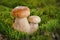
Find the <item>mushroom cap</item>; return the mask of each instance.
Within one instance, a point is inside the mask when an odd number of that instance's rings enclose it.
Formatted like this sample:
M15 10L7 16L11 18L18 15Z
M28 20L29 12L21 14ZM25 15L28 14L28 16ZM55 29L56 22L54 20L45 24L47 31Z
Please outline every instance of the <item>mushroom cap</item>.
M12 11L12 15L15 17L22 18L26 17L30 15L30 9L28 7L24 6L19 6L15 7Z
M29 20L29 22L33 23L37 23L41 22L41 18L38 16L30 16L28 20Z

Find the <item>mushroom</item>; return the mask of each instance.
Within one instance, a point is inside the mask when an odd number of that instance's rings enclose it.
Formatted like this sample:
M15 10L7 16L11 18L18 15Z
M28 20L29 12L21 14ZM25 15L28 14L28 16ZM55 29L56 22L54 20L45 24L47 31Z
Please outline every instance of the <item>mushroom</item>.
M38 23L42 21L41 20L39 16L30 16L28 20L29 20L30 24L30 32L31 34L38 30Z
M29 33L30 29L30 26L28 22L27 18L30 14L30 9L28 7L24 6L17 6L19 7L15 7L12 11L12 15L15 17L15 21L12 27L16 30L19 31Z

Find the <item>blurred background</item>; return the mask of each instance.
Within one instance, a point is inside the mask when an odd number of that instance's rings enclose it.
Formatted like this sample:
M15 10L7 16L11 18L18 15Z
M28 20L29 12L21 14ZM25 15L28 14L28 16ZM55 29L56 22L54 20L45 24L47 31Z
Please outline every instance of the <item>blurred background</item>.
M9 40L60 40L60 0L0 0L0 34L3 35L3 39L1 36L0 39ZM17 31L12 29L11 27L14 21L14 17L12 17L11 12L11 10L15 7L17 6L26 6L30 8L31 14L32 15L36 15L40 17L41 17L41 23L39 23L39 30L33 34L31 35L30 35L23 33L17 32ZM7 39L4 39L5 38Z

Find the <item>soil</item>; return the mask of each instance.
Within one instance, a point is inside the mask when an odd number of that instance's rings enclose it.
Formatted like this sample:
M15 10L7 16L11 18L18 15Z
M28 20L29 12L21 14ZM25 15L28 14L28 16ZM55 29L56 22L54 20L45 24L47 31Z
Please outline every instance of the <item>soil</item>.
M7 40L7 39L4 35L0 33L0 40Z

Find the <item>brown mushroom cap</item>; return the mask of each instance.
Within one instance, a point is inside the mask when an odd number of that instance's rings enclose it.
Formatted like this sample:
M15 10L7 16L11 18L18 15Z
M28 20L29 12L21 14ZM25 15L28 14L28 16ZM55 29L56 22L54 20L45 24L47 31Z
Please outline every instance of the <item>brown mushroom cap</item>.
M19 7L15 7L12 11L12 15L15 17L22 18L26 17L30 15L30 9L28 7L24 6L17 6Z
M30 16L28 20L30 21L28 22L35 23L39 23L41 20L39 16Z

